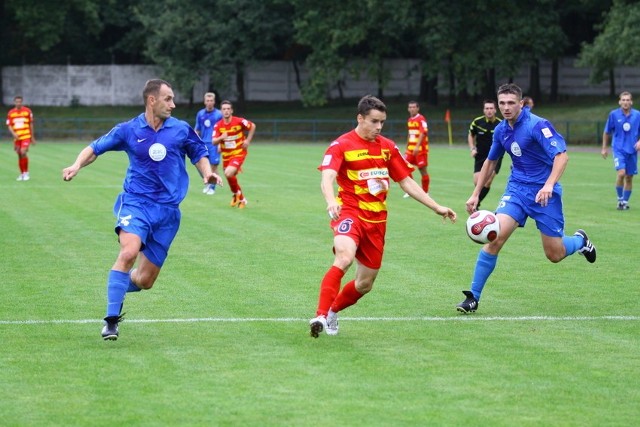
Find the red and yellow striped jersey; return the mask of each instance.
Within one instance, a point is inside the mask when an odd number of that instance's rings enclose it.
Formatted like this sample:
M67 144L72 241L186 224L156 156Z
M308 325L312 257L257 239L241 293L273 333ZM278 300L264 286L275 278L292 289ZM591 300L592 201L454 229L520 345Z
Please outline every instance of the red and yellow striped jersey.
M18 137L16 142L31 141L32 137L33 112L28 108L24 106L20 108L12 108L8 113L6 123L8 127L12 128Z
M386 200L390 185L390 179L397 182L409 176L414 169L404 159L395 143L391 140L382 136L378 136L375 141L371 142L360 138L354 129L336 139L326 150L322 163L318 168L321 171L327 169L335 170L337 174L338 193L337 199L344 209L358 210L358 215L362 220L370 222L384 222L387 218Z
M224 119L219 120L214 126L214 138L218 137L222 134L227 133L227 137L220 144L221 152L223 161L234 157L245 156L248 151L242 146L245 141L245 131L249 131L254 127L254 123L241 117L231 116L229 123L225 123Z
M424 134L424 138L420 142L420 152L428 151L428 127L427 122L424 116L420 114L416 114L415 116L409 118L407 122L408 131L407 146L406 153L412 154L420 138L421 134Z

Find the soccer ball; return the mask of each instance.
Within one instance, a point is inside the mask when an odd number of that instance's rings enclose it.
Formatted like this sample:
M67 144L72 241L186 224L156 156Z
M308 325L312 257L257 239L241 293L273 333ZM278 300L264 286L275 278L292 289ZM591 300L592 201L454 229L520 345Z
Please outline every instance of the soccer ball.
M468 236L475 242L481 244L485 244L494 241L497 237L500 231L500 225L496 216L493 212L486 210L480 210L471 214L466 223L466 228Z

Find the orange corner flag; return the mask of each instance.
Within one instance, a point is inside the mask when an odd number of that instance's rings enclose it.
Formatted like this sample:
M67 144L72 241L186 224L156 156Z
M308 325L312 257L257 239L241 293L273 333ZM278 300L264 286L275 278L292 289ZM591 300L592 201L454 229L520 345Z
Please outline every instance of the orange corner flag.
M444 121L448 123L450 123L451 119L450 111L448 108L445 113Z

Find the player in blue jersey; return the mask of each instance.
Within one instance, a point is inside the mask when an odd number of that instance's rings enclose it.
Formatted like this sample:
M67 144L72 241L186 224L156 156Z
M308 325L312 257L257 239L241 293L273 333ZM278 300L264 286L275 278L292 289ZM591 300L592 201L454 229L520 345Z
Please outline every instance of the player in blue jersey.
M632 107L632 94L625 91L620 94L619 99L620 108L611 111L604 129L601 155L606 159L608 154L607 144L611 143L615 168L617 174L615 187L618 199L617 210L629 210L629 200L631 195L633 177L638 174L638 150L640 150L640 112Z
M212 142L213 134L213 127L218 121L222 119L222 114L220 110L215 108L215 94L211 92L207 92L204 96L204 102L205 108L199 110L196 116L195 125L194 129L207 146L209 153L209 160L211 164L213 172L217 174L218 166L220 163L220 153L217 146L213 146ZM203 194L211 195L215 194L215 184L206 184L203 190Z
M504 119L495 129L491 148L479 175L475 189L466 203L467 212L475 212L479 201L479 195L487 180L491 178L499 158L506 152L512 157L512 170L504 193L496 211L500 226L499 236L492 242L483 246L477 259L470 291L462 291L466 299L455 307L462 313L476 312L483 287L496 266L498 254L515 229L524 226L528 217L533 219L541 234L542 245L546 256L550 261L556 263L577 252L581 254L592 264L596 259L596 249L582 229L577 230L571 237L564 234L564 217L562 207L562 190L559 180L565 169L568 159L565 140L546 119L532 114L529 108L523 108L522 91L517 85L511 83L500 86L498 90L498 105Z
M114 207L116 219L115 231L118 236L121 251L108 275L107 288L107 308L102 337L106 340L116 340L119 334L118 323L122 319L121 312L126 293L151 288L158 276L180 224L181 214L178 206L187 194L189 180L184 160L187 156L202 174L204 182L221 184L221 178L211 170L206 146L191 127L185 122L170 116L175 107L173 90L168 82L157 79L146 81L143 93L145 112L127 122L116 125L110 132L99 138L81 151L73 164L62 171L63 180L68 181L75 177L81 168L90 164L106 151L125 151L129 158L129 164L124 181L123 190L117 197ZM133 267L137 259L137 269Z

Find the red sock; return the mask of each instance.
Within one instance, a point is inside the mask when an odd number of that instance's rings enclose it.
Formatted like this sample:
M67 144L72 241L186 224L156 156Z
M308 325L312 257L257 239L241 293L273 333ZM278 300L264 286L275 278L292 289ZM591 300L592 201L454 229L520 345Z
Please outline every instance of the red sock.
M319 315L326 315L340 289L341 280L345 273L345 272L336 266L332 266L326 273L321 283L318 306L316 314Z
M355 287L355 279L346 284L342 290L335 299L330 309L336 313L350 306L355 304L364 294L358 292Z
M229 186L230 191L235 195L238 192L239 188L237 179L234 175L233 177L228 177L227 179Z
M423 176L422 177L421 181L423 190L428 193L429 191L430 180L430 176L428 174Z
M19 158L19 168L22 174L28 172L28 157L23 157Z

